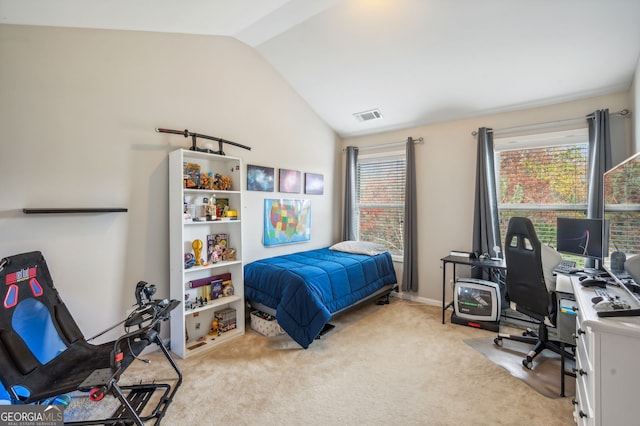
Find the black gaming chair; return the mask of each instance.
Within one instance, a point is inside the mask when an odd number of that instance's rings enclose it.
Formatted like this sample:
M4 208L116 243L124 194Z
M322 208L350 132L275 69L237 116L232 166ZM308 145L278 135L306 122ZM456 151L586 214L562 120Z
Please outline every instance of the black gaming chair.
M90 423L79 422L75 424L134 424L143 425L145 421L154 420L159 424L182 381L182 375L160 337L160 323L169 318L169 313L180 302L164 300L151 300L156 288L141 281L136 287L137 307L129 317L116 326L124 323L126 333L115 341L96 345L88 343L54 287L45 259L40 252L31 252L0 259L0 361L0 389L9 395L12 404L45 403L53 397L79 390L88 392L89 398L95 401L110 393L122 403L111 417ZM173 386L164 383L140 384L129 386L118 386L120 376L146 346L152 343L157 344L178 375ZM155 393L158 403L148 416L141 417L142 410Z
M506 339L528 343L535 345L522 361L525 367L531 369L533 365L533 359L545 349L549 349L572 360L573 355L563 350L562 345L549 339L549 327L556 327L557 302L555 292L548 290L544 278L541 254L541 244L536 234L534 226L528 218L520 217L513 217L509 221L505 243L505 251L507 271L506 276L507 295L511 308L532 318L539 323L537 332L530 330L525 331L522 335L514 335L499 333L494 342L497 346L502 346L502 339Z

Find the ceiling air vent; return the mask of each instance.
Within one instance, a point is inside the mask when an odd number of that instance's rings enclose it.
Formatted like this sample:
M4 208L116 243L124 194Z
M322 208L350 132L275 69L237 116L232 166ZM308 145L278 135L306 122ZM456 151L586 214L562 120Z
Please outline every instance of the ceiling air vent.
M366 111L353 114L356 119L361 122L366 121L382 119L383 117L379 110L378 109L374 109L372 110Z

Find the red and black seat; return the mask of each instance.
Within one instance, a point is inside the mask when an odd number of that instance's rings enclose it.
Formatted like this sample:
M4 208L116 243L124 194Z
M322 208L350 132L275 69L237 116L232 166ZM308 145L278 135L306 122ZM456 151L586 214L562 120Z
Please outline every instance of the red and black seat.
M38 403L56 396L79 390L90 392L90 397L96 400L107 394L111 394L122 402L115 417L99 420L99 424L140 424L154 418L159 423L182 381L182 375L160 337L160 325L179 302L164 300L152 300L150 286L142 281L136 287L137 308L124 322L126 334L111 342L93 345L87 341L55 288L43 255L36 251L8 257L0 260L0 363L0 382L13 404ZM144 349L151 343L157 344L178 375L173 385L163 383L141 384L121 387L118 383L121 375ZM155 409L146 417L139 416L145 406L136 400L149 400L149 395L157 391L163 392Z

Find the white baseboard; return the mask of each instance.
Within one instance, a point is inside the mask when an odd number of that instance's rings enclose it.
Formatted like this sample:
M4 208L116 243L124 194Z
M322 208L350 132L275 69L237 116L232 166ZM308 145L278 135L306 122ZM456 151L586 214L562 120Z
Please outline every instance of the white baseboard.
M413 295L406 293L400 292L395 293L391 293L391 297L397 297L397 298L410 301L424 304L434 306L442 306L441 301Z

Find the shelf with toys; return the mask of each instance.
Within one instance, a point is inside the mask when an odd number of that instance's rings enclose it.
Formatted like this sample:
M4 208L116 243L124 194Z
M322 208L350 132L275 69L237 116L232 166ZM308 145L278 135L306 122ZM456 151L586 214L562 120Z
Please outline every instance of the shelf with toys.
M180 357L184 358L216 346L232 338L244 334L244 299L242 249L242 224L240 212L242 207L242 163L240 158L181 149L169 153L170 249L170 288L171 298L182 300L181 307L174 310L171 317L171 350Z

